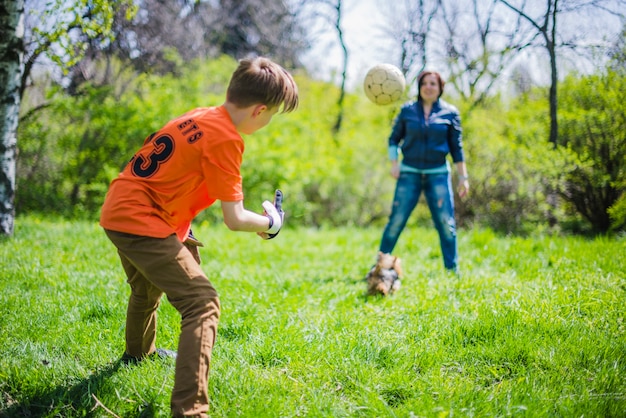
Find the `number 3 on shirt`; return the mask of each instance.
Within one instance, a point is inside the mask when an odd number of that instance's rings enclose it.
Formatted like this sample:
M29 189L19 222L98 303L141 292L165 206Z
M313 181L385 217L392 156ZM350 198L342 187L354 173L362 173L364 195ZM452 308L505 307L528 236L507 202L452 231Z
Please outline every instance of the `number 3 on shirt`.
M174 147L174 140L168 135L161 135L153 141L154 148L147 157L140 155L136 155L131 162L131 171L136 177L148 178L154 175L158 170L161 164L165 162L173 155Z

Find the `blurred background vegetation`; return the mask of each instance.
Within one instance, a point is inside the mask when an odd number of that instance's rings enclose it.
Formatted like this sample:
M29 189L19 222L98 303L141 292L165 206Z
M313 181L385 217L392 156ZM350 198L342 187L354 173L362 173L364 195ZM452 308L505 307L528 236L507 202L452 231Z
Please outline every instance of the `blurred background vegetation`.
M169 2L145 1L128 20L128 9L120 8L107 41L85 37L79 59L64 63L58 56L53 68L67 67L62 73L31 68L23 92L18 133L17 183L15 205L17 215L35 213L96 220L110 181L115 177L148 135L171 119L197 106L221 105L226 87L239 58L251 53L273 57L294 72L300 89L301 107L294 113L276 116L269 126L247 138L243 170L246 208L260 210L260 203L280 188L285 192L288 222L291 227L384 226L395 184L389 174L386 147L392 120L401 103L380 107L369 102L358 88L348 92L342 83L314 79L298 61L298 52L308 47L306 38L283 1L256 14L251 7L229 12L225 6L204 11L214 2ZM447 88L444 98L460 108L471 189L468 199L456 199L458 222L464 226L480 225L500 232L521 234L539 229L561 232L588 233L622 232L626 226L626 58L623 32L612 45L608 64L587 75L573 71L558 81L559 101L559 136L552 142L548 91L551 86L527 86L518 79L516 93L463 94L462 88ZM196 222L222 222L218 204L201 214ZM430 222L427 207L420 205L411 222ZM31 57L40 58L40 53L33 49Z

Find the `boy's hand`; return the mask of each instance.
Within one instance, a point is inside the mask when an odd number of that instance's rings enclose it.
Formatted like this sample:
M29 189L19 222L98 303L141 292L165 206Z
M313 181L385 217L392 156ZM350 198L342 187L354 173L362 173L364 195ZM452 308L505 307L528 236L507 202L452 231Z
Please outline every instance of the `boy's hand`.
M194 258L198 264L201 264L201 260L198 247L202 247L205 245L196 239L191 230L190 229L188 236L183 244L191 253Z
M192 230L190 229L187 237L184 243L193 246L204 247L204 244L198 240L196 238L193 234Z
M268 230L263 234L264 239L271 239L275 237L279 232L282 227L284 219L284 212L282 209L283 194L280 190L276 190L274 198L274 204L268 201L264 201L262 205L265 210L264 213L270 220L270 226ZM266 234L267 238L264 238Z

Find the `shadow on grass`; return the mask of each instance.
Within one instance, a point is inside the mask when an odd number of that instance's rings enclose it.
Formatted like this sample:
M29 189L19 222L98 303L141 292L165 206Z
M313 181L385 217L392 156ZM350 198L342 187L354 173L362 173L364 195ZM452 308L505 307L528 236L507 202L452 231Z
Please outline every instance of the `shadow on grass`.
M105 416L125 418L129 415L119 416L102 404L95 394L101 389L111 385L107 380L122 367L128 367L118 360L97 370L89 376L70 385L60 385L50 391L35 395L17 402L4 401L7 406L0 410L0 418L35 417L98 417ZM139 418L151 418L155 416L154 406L144 403L133 416ZM7 396L6 392L3 396Z

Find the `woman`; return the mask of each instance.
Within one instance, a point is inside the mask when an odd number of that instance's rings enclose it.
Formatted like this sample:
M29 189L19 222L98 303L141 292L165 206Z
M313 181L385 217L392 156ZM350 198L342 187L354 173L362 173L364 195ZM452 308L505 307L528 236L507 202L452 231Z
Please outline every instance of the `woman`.
M392 165L391 174L397 181L392 210L381 240L380 251L384 253L392 252L423 190L433 221L439 235L445 269L458 274L458 260L455 216L450 167L447 159L448 153L455 164L459 179L458 193L462 198L470 191L462 144L462 133L459 112L455 107L440 99L444 89L444 81L439 73L432 71L425 71L418 76L418 101L407 102L401 109L395 121L389 140L389 156ZM403 156L402 162L398 163L399 149Z

